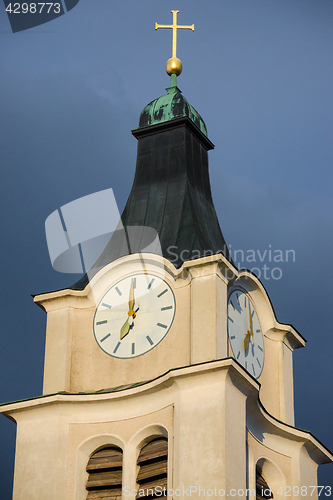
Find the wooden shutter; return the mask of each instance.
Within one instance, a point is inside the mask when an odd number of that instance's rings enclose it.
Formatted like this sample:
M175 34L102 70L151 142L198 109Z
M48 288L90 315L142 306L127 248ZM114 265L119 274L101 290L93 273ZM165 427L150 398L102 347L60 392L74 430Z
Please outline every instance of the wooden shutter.
M267 483L264 478L258 470L256 472L256 500L260 500L273 499L273 494L269 494L269 487Z
M88 491L87 500L93 499L114 500L121 500L122 494L122 465L123 457L122 450L117 447L113 447L109 446L99 450L91 456L86 468L89 475L86 486Z
M167 484L167 469L168 447L168 442L166 438L159 438L142 447L137 463L140 467L137 478L137 482L139 486L137 497L142 499L160 497L166 496ZM140 494L140 490L144 490L145 494L144 495ZM160 493L164 487L166 492ZM157 491L157 495L155 494L157 486L159 488Z

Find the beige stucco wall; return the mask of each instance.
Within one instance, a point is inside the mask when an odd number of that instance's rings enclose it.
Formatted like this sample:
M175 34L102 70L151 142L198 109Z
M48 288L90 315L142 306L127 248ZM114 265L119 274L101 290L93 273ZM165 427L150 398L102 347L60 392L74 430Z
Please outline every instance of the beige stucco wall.
M273 464L282 473L288 486L302 486L305 479L315 481L317 464L333 458L310 434L292 428L272 419L258 403L259 386L232 358L175 370L142 386L104 394L78 395L56 395L15 403L1 407L1 411L18 422L18 427L13 500L85 500L87 475L85 467L90 455L101 446L111 444L119 445L124 451L123 487L136 488L136 462L140 447L153 437L160 435L167 436L169 445L168 488L178 489L194 487L228 492L237 490L237 497L245 500L248 476L253 479L255 464L264 457L266 469ZM192 499L202 498L198 491L192 491ZM124 499L134 500L134 495L124 496ZM305 454L306 447L313 451Z
M246 444L245 440L246 396L255 390L256 384L246 375L241 391L232 381L229 374L230 369L235 371L234 376L244 378L232 360L212 366L202 365L177 371L154 383L134 389L103 395L80 396L51 396L26 404L10 414L17 420L19 430L17 444L15 471L14 500L43 500L47 492L48 500L62 499L83 500L86 494L85 485L87 477L85 466L91 453L102 444L114 443L124 449L124 487L136 488L136 461L140 447L147 437L163 433L168 436L170 449L169 464L169 488L199 486L204 489L233 487L244 488L246 484ZM47 481L39 480L47 476Z

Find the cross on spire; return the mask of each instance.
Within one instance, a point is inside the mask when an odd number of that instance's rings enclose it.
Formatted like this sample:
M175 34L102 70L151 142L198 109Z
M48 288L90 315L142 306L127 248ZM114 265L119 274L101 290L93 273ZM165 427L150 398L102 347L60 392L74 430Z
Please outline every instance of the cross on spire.
M177 29L190 29L194 32L194 24L186 26L184 25L177 25L177 14L180 10L171 10L171 11L173 15L173 24L171 25L160 25L156 23L155 24L155 30L159 29L160 28L166 28L171 29L173 30L172 51L172 57L176 59L177 39Z
M182 65L181 61L177 57L176 53L177 49L177 29L189 29L194 31L194 24L190 25L177 25L177 14L180 10L171 10L173 17L173 25L161 25L155 22L155 30L162 28L173 29L172 48L172 56L167 62L167 72L169 75L176 74L177 76L181 73L182 69Z

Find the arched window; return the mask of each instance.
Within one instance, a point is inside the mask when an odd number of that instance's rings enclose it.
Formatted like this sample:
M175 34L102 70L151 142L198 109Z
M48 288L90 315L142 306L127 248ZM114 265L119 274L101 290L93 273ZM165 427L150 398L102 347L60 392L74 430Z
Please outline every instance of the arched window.
M274 499L280 498L278 491L285 487L287 483L285 477L283 473L277 465L271 460L265 457L261 457L256 464L256 485L257 497L255 497L259 500L264 499L276 498Z
M89 474L86 486L88 491L87 500L93 499L114 500L121 500L122 494L122 470L123 454L121 449L115 446L110 446L100 449L92 454L87 465L86 469Z
M140 452L137 463L139 467L137 482L139 486L137 498L147 498L151 499L157 497L162 497L167 496L167 470L168 448L168 442L166 438L159 438L150 442L143 447Z
M257 466L256 471L256 500L263 500L270 499L274 498L269 486L266 481L259 469Z

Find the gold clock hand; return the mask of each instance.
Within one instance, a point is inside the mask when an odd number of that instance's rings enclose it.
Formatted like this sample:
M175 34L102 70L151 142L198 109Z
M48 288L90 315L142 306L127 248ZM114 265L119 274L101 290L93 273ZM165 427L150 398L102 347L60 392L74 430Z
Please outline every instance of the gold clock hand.
M125 322L120 331L120 340L122 340L129 332L133 324L134 320L137 311L134 311L135 298L134 297L134 284L133 279L132 277L129 296L128 307L129 305L128 317Z
M128 334L130 330L134 325L135 311L129 311L128 316L129 316L122 327L120 331L120 340L121 340ZM134 313L134 314L130 314L130 313Z
M251 311L250 302L248 299L249 309L249 313L250 329L250 333L252 337L253 335L253 323Z
M247 350L249 345L249 341L251 334L248 330L244 340L244 348L245 352Z
M131 282L129 298L129 303L128 301L129 307L129 312L134 312L133 310L135 301L134 298L134 294L133 277L131 281Z
M130 289L128 306L129 306L128 316L129 316L126 320L120 331L120 340L121 340L128 334L131 327L133 323L133 321L136 315L136 311L133 309L135 301L134 296L134 288L133 279L132 277Z
M129 332L130 326L129 322L129 318L127 318L127 319L122 327L120 331L120 340L122 340Z

